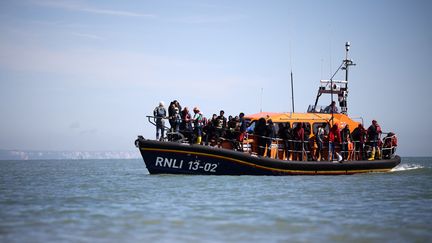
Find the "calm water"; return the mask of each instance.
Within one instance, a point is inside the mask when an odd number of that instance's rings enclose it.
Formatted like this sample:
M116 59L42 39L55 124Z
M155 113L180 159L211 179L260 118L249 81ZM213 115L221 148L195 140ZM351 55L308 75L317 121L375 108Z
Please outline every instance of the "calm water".
M282 177L232 176L193 176L149 175L142 160L31 161L0 161L0 242L210 242L322 242L430 242L432 235L432 158L404 158L402 164L392 173L380 173L349 176L304 176Z

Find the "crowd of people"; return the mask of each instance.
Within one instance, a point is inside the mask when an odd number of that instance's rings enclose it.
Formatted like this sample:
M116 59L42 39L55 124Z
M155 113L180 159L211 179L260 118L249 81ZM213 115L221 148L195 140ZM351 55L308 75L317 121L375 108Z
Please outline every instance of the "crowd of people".
M153 115L156 126L156 139L163 140L166 127L165 124L165 119L169 120L170 128L169 126L168 140L177 140L179 133L187 141L192 144L214 145L219 144L221 140L227 140L235 143L235 148L240 150L240 145L243 141L246 131L246 123L244 117L244 113L240 113L239 115L226 117L224 111L220 110L219 115L213 114L211 120L204 117L199 107L194 107L191 114L188 107L182 108L180 104L176 99L170 103L167 112L163 102L160 102L158 106L154 109Z
M161 140L165 138L165 128L169 129L167 136L168 140L174 140L183 139L190 143L215 146L219 146L226 140L232 145L232 149L243 151L245 137L253 138L254 144L249 148L260 156L275 157L281 159L302 161L307 160L315 161L326 160L332 161L337 160L360 160L380 158L389 158L397 145L396 134L390 133L381 141L382 130L377 121L373 120L369 128L365 129L361 123L351 132L348 123L340 131L339 124L321 123L311 131L310 124L301 122L289 123L277 123L277 128L271 119L262 117L256 121L254 126L249 126L244 118L244 113L226 118L223 109L218 114L213 114L210 120L204 117L199 107L194 107L191 114L188 107L182 108L178 101L173 100L166 111L163 101L154 110L154 121L156 125L156 139ZM165 120L169 121L170 128L165 126ZM276 146L276 156L272 150ZM281 157L279 152L283 152Z

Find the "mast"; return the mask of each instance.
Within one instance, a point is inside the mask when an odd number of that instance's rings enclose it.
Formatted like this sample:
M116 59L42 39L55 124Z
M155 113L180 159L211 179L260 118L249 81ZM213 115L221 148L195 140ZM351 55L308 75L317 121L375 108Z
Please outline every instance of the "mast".
M349 67L357 65L350 59L348 59L348 54L350 47L350 42L345 42L345 49L346 53L345 58L330 79L331 80L321 80L321 85L318 90L318 93L316 98L315 103L312 107L314 109L310 112L321 112L317 108L318 100L322 94L330 94L332 103L334 100L334 95L336 95L337 93L339 105L341 108L341 113L347 115L347 107L348 85L348 79ZM335 80L334 78L339 71L340 70L345 70L345 80Z
M339 96L339 101L341 109L341 113L346 114L347 114L347 104L348 84L348 79L349 67L351 66L355 66L356 64L350 59L348 59L348 54L350 47L350 42L346 42L345 45L346 56L344 60L343 61L343 65L342 69L345 70L345 79L346 83L344 92L340 95Z
M293 114L295 111L294 106L295 108L294 103L294 93L293 88L294 90L293 85L293 73L291 69L291 85L292 101L292 110Z

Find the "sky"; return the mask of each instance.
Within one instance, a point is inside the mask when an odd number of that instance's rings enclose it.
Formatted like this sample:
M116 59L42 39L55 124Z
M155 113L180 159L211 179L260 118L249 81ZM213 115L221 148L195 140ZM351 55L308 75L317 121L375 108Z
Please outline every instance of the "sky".
M261 111L292 112L291 99L290 72L294 72L295 112L306 112L308 105L314 103L320 79L329 79L345 57L345 41L351 41L349 56L357 65L350 69L349 83L348 112L350 116L363 118L367 127L376 118L385 132L394 131L399 137L398 153L404 156L432 156L431 142L432 130L431 96L432 86L429 60L432 55L432 2L428 1L255 1L251 0L225 1L160 0L150 1L21 0L15 1L4 0L0 5L0 149L59 151L133 151L136 135L155 138L155 129L145 119L162 100L167 105L176 98L184 108L199 106L207 118L223 109L227 115L236 115L240 112L251 114ZM323 97L319 103L326 106L331 98ZM335 79L343 79L343 75L337 75Z

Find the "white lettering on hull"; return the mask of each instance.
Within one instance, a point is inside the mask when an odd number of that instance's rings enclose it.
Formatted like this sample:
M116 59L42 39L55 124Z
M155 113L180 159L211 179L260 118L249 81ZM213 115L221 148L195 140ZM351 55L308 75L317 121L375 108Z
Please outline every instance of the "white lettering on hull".
M188 161L185 170L198 171L208 172L215 173L219 163L209 163L202 161ZM177 161L177 159L160 157L156 157L155 166L168 168L179 169L183 169L183 160Z
M168 159L170 158L157 157L156 159L155 166L164 167L170 168L181 169L183 165L183 160L177 161L177 159Z
M164 160L165 159L161 157L157 157L156 160L155 166L163 166L162 163Z

